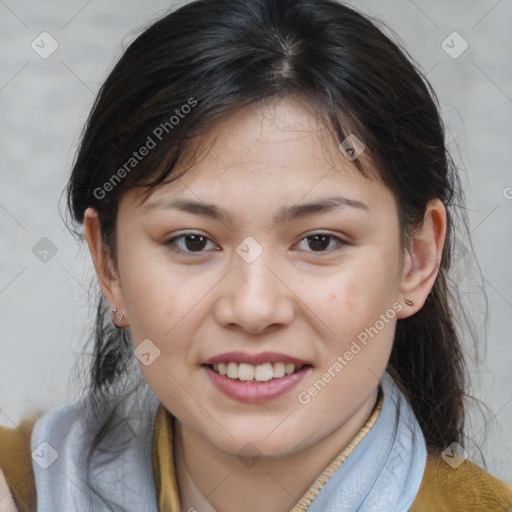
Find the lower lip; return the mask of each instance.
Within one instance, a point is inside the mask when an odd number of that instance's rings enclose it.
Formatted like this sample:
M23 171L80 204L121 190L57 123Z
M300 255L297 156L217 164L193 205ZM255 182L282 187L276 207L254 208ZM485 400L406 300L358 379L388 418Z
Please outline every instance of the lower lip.
M312 367L308 365L302 368L293 374L274 379L270 381L260 382L247 382L235 380L219 374L214 371L208 366L203 366L208 376L216 387L219 390L229 397L242 402L251 403L269 401L280 397L291 390L303 379L306 374Z

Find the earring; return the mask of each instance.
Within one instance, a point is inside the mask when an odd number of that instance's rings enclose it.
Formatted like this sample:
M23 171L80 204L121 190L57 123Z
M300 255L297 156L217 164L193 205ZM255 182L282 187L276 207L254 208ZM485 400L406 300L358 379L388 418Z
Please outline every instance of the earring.
M117 309L111 309L110 311L112 318L113 324L117 326L114 320L114 318L118 320L119 321L123 321L121 320L125 317L124 316L123 314L117 314Z
M406 301L404 301L406 305L411 306L415 305L414 304L411 300L407 299L404 300Z
M123 314L116 314L117 313L117 309L111 309L110 311L112 318L115 314L115 317L119 320L121 320L125 317L124 316Z

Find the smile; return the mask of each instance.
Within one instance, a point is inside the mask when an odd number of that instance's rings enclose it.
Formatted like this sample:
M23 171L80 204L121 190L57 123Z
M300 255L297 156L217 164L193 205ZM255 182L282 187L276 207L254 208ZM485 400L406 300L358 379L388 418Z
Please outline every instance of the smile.
M228 363L218 363L211 366L213 370L220 375L225 376L230 379L251 382L264 382L290 375L301 369L305 365L296 365L292 363L276 362L271 364L270 362L258 365L254 365L245 363L230 362Z
M232 362L207 365L201 365L216 389L226 396L239 402L252 403L271 401L284 395L296 387L309 371L314 368L310 365L296 366L291 363L264 363L256 366L245 363L237 363ZM221 371L226 373L222 376Z

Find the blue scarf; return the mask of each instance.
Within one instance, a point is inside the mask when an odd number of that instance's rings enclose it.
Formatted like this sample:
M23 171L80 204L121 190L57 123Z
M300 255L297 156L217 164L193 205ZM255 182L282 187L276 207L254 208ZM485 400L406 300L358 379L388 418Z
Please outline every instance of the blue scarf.
M90 430L87 426L85 405L79 401L65 403L48 411L35 425L32 436L31 445L38 504L37 512L83 511L87 510L137 512L158 512L152 462L152 437L156 412L160 403L148 386L144 390L135 394L125 412L129 419L127 427L108 433L101 446L111 448L113 456L94 454L93 465L101 464L97 470L89 472L85 470L86 456L91 440ZM415 499L421 483L427 455L424 437L412 410L403 395L389 375L385 374L381 381L383 404L378 418L371 430L325 484L308 508L308 512L407 512ZM92 489L99 490L101 497Z

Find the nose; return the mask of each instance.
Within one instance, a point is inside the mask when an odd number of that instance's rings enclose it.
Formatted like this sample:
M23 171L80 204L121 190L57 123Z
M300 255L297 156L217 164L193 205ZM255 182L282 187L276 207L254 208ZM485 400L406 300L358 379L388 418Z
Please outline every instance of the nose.
M214 306L214 314L217 322L224 327L231 328L239 328L249 333L256 334L290 324L294 315L293 293L288 287L283 277L279 275L279 270L264 257L265 251L257 260L250 263L239 257L235 257L234 267L225 278L219 291L219 297Z

